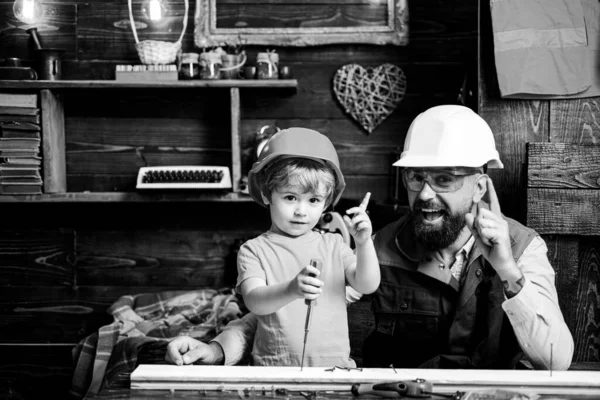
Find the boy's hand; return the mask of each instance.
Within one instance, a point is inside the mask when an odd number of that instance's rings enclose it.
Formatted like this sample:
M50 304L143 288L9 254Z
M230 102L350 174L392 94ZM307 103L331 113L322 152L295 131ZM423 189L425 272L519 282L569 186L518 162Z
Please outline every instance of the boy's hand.
M300 272L291 283L292 290L295 292L298 297L310 300L316 299L322 291L321 287L323 286L324 282L316 278L320 275L320 270L310 265L306 265Z
M371 193L367 192L364 198L359 206L351 208L346 211L346 214L352 215L352 219L347 215L342 216L349 232L354 238L355 244L362 244L371 239L373 229L372 228L372 224L370 219L366 212L367 207L370 199Z

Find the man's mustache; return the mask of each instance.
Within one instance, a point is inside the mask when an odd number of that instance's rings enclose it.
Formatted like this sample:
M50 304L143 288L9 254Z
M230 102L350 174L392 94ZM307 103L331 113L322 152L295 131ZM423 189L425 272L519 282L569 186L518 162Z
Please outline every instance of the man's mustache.
M436 209L442 211L446 211L446 207L442 204L437 203L434 201L428 201L416 200L413 206L413 209L417 210L418 209Z

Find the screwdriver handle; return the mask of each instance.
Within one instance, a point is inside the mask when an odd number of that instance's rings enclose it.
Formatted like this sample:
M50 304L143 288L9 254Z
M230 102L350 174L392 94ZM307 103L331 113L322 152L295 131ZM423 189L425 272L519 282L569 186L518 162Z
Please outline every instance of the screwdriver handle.
M404 397L408 390L406 383L402 382L390 382L386 383L371 383L353 384L351 388L352 394L356 396L367 395L374 395L382 397L397 398Z
M310 261L310 265L316 268L321 272L322 270L322 261L318 259L311 259ZM305 304L310 307L311 303L316 306L317 305L317 301L316 300L312 301L308 299L305 299ZM316 277L316 275L311 273L311 274L308 275L311 277Z
M429 398L433 389L432 383L423 379L418 378L411 381L402 381L378 383L372 383L352 384L351 391L355 396L364 395L374 395L382 397L386 397L399 398L403 397L412 398Z

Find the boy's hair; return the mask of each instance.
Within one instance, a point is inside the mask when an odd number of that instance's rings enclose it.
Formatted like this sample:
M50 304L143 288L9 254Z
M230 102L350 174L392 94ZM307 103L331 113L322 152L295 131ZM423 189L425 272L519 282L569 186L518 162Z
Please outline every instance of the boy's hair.
M290 184L295 184L299 185L307 192L311 191L314 192L322 185L325 190L326 198L325 207L329 206L333 200L334 191L337 185L335 172L326 164L313 159L294 157L277 157L258 173L258 180L261 186L261 191L264 196L270 200L272 191L282 188Z

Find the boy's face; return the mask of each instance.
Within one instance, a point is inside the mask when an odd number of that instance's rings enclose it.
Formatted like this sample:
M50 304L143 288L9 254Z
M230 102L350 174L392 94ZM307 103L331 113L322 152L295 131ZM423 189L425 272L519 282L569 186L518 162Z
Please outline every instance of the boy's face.
M271 230L282 235L289 237L299 237L311 231L318 222L326 206L327 195L320 184L318 190L314 192L306 192L300 185L289 185L272 191L270 200L263 196L264 202L270 205L270 214L272 223Z

